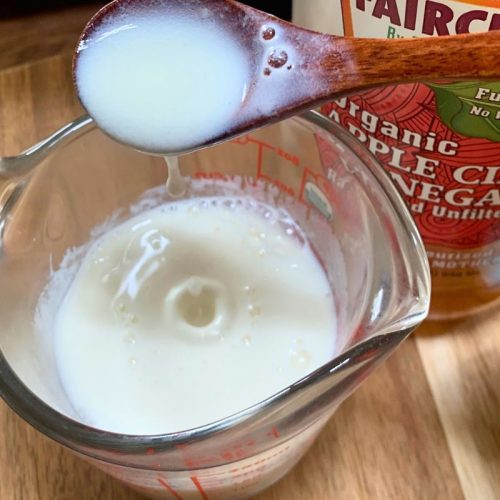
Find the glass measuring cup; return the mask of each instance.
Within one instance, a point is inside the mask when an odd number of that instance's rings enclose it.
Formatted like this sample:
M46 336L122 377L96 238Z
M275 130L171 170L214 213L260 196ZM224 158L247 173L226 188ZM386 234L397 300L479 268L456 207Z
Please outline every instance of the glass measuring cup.
M12 408L37 429L138 490L160 498L234 499L252 496L282 477L302 456L338 405L373 371L425 317L428 308L429 274L422 243L406 208L393 187L369 154L348 134L313 111L181 159L182 172L197 181L198 191L188 190L189 197L239 190L278 206L285 206L308 236L332 283L338 324L337 357L300 381L262 402L218 422L183 432L153 436L132 436L101 431L80 423L59 382L49 334L43 335L34 328L37 302L52 270L58 268L67 250L85 243L97 225L124 220L134 210L169 201L163 185L166 177L164 159L145 156L112 141L95 128L89 117L78 120L20 156L0 160L0 281L9 285L0 287L0 393Z

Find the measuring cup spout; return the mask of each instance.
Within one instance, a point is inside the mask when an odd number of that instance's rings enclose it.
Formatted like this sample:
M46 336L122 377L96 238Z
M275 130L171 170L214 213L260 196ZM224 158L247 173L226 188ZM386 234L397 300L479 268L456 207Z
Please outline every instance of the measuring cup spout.
M390 355L411 332L415 328L409 328L373 337L353 347L342 354L330 363L290 387L275 400L273 404L278 405L281 398L282 406L271 411L272 417L275 423L285 424L288 428L298 424L302 427L304 423L313 424L318 418L322 419L325 415L331 415L341 402L345 399ZM260 413L262 418L264 413Z

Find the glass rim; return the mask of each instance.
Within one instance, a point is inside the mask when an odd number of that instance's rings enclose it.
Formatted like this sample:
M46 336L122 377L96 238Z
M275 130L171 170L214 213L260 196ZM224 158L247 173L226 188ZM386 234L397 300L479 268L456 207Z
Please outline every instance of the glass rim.
M80 453L112 463L124 465L119 459L114 460L90 452L89 448L94 448L107 452L125 452L130 455L143 454L154 448L157 452L168 450L189 442L199 441L246 424L264 410L279 406L293 393L310 386L336 371L350 367L354 358L360 353L379 348L382 344L399 343L424 319L428 311L430 290L430 274L423 244L414 222L401 196L373 155L359 142L337 124L315 111L307 111L297 117L315 125L338 138L357 156L361 164L368 169L392 204L392 209L399 219L414 255L412 259L417 264L412 270L420 279L426 292L425 301L420 302L421 310L413 325L408 328L376 335L354 345L299 381L265 400L235 414L212 423L184 431L151 435L140 435L116 433L91 427L69 417L51 407L30 390L21 380L10 366L0 347L0 394L6 403L23 419L43 434ZM97 127L89 116L82 116L58 130L53 135L17 156L0 159L0 176L15 177L29 172L55 148L64 145ZM368 163L365 157L372 158ZM293 117L284 121L297 119Z

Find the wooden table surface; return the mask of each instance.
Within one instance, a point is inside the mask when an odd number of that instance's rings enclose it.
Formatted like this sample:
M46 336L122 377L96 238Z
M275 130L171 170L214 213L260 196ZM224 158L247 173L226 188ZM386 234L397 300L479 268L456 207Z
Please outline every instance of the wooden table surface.
M288 476L269 490L258 496L258 500L350 499L389 500L421 499L426 500L500 500L500 305L481 314L459 322L425 324L341 406L304 459ZM49 16L33 28L31 20L0 21L0 155L14 154L29 146L81 113L72 91L68 50L92 8L84 7ZM74 456L27 425L2 402L0 408L0 500L112 499L137 500L143 498ZM63 35L53 32L62 18L66 29Z

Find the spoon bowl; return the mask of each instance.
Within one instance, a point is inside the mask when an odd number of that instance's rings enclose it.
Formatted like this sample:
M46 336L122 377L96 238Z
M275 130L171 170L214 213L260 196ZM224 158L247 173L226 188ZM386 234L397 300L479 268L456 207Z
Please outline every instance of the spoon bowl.
M379 85L440 79L461 80L500 80L500 32L426 38L385 40L331 36L307 30L232 0L115 0L100 10L85 27L75 53L73 68L75 84L82 104L103 130L117 140L145 152L164 155L182 154L211 145L315 107L336 97Z

